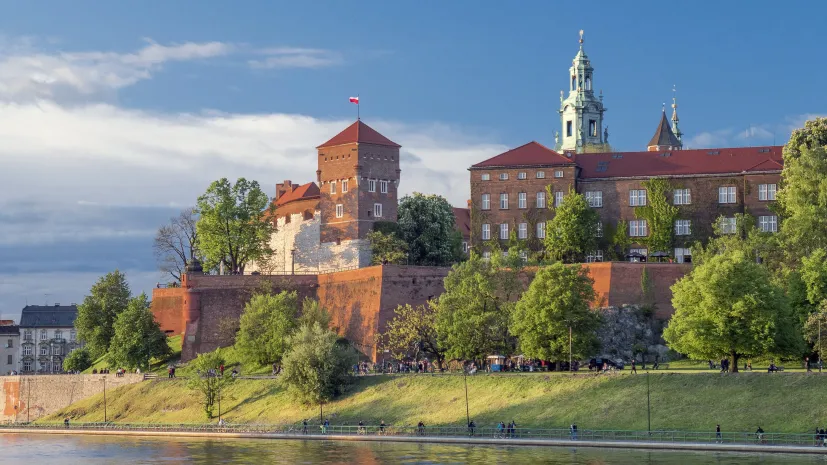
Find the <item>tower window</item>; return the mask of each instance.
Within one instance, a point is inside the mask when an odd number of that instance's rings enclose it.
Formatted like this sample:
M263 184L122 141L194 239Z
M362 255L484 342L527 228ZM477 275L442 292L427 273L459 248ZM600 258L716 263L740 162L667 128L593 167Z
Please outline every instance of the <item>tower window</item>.
M388 181L384 180L380 180L380 193L388 193Z
M382 204L380 203L375 203L374 206L374 217L381 218L383 215L382 208Z
M594 120L589 120L589 132L590 136L595 137L597 136L597 128L596 121Z
M590 76L587 76L586 79L585 84L586 82L586 90L591 90L591 80Z
M348 191L349 185L349 181L347 180L343 180L342 183L342 193L347 193Z
M566 124L566 135L567 137L571 137L573 132L573 128L572 121L567 121Z
M342 218L343 216L343 204L337 204L336 207L336 217L338 218Z
M368 191L371 192L376 192L376 180L372 179L371 179L369 180L368 181Z
M336 194L336 181L331 181L330 186L330 193L332 194Z
M571 90L575 90L576 88L576 77L577 76L573 75L571 77Z

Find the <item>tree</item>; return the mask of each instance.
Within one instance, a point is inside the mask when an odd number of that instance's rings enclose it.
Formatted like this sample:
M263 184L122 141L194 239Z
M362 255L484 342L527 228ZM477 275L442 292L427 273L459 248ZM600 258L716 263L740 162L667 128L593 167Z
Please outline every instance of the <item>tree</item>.
M411 353L415 354L416 360L420 351L436 359L438 367L441 371L445 355L445 351L439 344L436 331L436 308L429 304L414 307L407 304L398 306L395 310L395 316L388 324L384 335L386 346L396 358L402 359Z
M304 404L316 405L328 401L345 392L352 382L352 366L359 360L355 350L347 344L340 343L335 333L316 323L311 326L302 325L294 335L289 338L290 350L284 358L284 367L280 380L294 399Z
M555 260L561 260L567 263L582 261L586 254L597 249L598 242L596 233L599 217L596 211L588 206L588 202L583 195L570 190L564 197L560 205L556 207L550 206L555 212L554 217L547 223L546 230L545 247L548 255ZM547 187L549 198L553 198L551 189Z
M315 323L319 323L323 329L330 329L331 316L320 304L317 300L307 297L303 301L301 315L298 322L298 326L306 325L311 326Z
M659 251L664 252L672 250L674 241L675 221L678 217L679 209L668 200L667 195L672 192L673 187L667 180L660 178L654 178L642 182L643 187L647 189L647 202L645 206L635 208L635 215L639 218L647 220L649 235L644 241L651 251Z
M440 196L415 193L411 195L407 195L400 200L398 208L398 225L399 237L408 244L408 263L413 265L426 266L446 266L461 259L461 236L457 239L453 209L446 199Z
M732 372L738 372L738 361L741 357L771 354L792 354L802 349L800 345L796 346L796 339L800 340L800 330L791 314L790 307L783 290L772 282L769 271L741 251L737 250L710 257L672 286L674 313L663 335L672 349L698 359L715 359L726 356L730 358Z
M240 319L240 327L236 337L235 347L249 360L260 365L279 364L288 349L288 338L295 330L297 326L298 310L298 299L295 291L289 292L284 291L276 295L268 294L255 294L245 306Z
M814 307L827 299L827 250L820 248L814 251L808 256L802 258L799 271L806 290L806 297L808 302Z
M389 264L406 264L408 255L408 246L406 242L400 238L394 233L386 233L379 231L371 231L367 236L370 246L372 255L371 262L374 265Z
M186 270L187 263L199 256L197 249L197 234L196 230L197 216L193 208L189 208L180 212L178 216L171 218L169 224L160 227L156 234L153 247L160 271L179 283Z
M619 220L615 229L611 237L611 247L615 252L619 260L625 260L631 244L631 240L629 236L628 223L624 220Z
M78 339L84 342L92 357L97 358L103 355L109 350L110 342L114 335L114 324L118 315L127 308L131 293L125 275L116 269L102 277L92 286L90 293L78 307L78 312L75 324L77 331Z
M233 382L233 378L229 375L225 376L220 372L219 368L226 363L220 348L212 352L198 354L196 358L191 363L194 372L189 378L187 384L190 389L198 390L201 394L201 402L207 419L213 418L213 414L216 402L220 399L221 393L224 388Z
M70 352L63 361L63 370L67 372L81 372L92 366L93 361L89 352L86 348L79 348Z
M827 117L818 117L813 120L806 121L804 127L793 131L787 143L783 149L783 156L785 164L799 157L803 150L827 146Z
M827 344L827 300L821 303L818 312L811 313L808 317L804 325L804 334L805 340L814 346L816 351L818 352L822 349L818 345L821 340L821 344Z
M540 269L528 289L518 301L512 318L511 331L518 339L520 348L527 357L558 361L569 358L569 329L571 329L571 352L575 360L592 356L599 347L596 333L600 325L600 315L589 308L596 296L591 279L586 268L580 265L570 266L558 262Z
M150 303L145 293L130 299L126 309L118 315L113 327L114 331L107 358L112 365L130 368L139 368L145 371L149 369L151 359L171 355L171 350L168 345L166 336L161 330L150 309Z
M512 305L508 300L503 298L502 289L498 288L497 271L492 265L473 253L468 261L455 265L444 281L445 291L438 299L435 326L438 336L438 344L446 349L446 357L450 359L479 360L492 353L509 351L509 343L508 324Z
M198 198L196 212L199 216L196 226L198 248L204 255L206 268L212 268L223 261L233 273L243 273L245 267L249 262L266 258L272 254L269 243L273 227L271 222L266 220L268 205L272 208L267 195L262 191L257 182L239 178L233 186L225 177L212 183L204 194Z

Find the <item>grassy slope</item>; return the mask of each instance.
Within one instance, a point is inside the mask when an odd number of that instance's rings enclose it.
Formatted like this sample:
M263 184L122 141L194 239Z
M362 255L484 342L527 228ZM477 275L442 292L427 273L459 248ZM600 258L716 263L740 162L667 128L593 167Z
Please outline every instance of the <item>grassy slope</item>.
M168 337L167 341L173 353L168 357L162 360L152 359L150 367L150 371L153 372L166 374L169 363L175 363L180 360L182 348L182 336L179 335ZM109 368L113 371L117 368L112 366L106 359L106 355L103 355L93 362L92 366L82 373L91 374L93 370L100 370L104 368Z
M824 401L827 376L771 375L754 373L745 375L685 374L651 374L652 429L709 430L718 422L727 431L754 431L759 424L768 432L807 432L827 422L827 405ZM646 375L578 376L530 374L526 375L476 375L468 378L471 417L481 426L514 419L520 426L566 427L575 421L581 429L646 429ZM337 424L353 424L361 420L375 424L382 420L392 424L415 425L420 419L428 425L465 423L465 410L463 380L461 376L410 375L401 377L362 377L351 394L325 407L325 414L335 414L332 421ZM197 423L205 421L196 393L187 389L184 379L173 381L155 381L122 387L108 393L108 418L121 422ZM294 404L273 380L238 380L223 396L222 409L228 422L291 423L305 418L318 419L318 408L304 408ZM68 415L76 421L101 421L103 416L101 395L77 403L42 421L56 421Z

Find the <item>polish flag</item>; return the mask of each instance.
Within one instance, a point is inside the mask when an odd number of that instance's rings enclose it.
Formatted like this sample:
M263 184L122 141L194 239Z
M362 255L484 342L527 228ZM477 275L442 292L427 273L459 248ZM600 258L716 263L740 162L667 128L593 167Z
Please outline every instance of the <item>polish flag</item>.
M349 100L352 103L359 104L359 98L358 96L356 97L350 97Z

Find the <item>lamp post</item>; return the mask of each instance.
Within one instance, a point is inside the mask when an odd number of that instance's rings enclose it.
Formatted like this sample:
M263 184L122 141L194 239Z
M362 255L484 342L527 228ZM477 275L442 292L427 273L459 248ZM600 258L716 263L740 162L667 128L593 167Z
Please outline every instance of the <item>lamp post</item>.
M651 433L651 419L650 396L650 386L649 373L647 370L646 382L647 380L647 424L648 432Z
M572 328L573 327L569 326L569 350L570 354L569 361L569 366L570 372L573 372L572 357L573 359L572 352Z
M107 421L107 411L106 390L106 379L105 375L102 379L103 383L104 411L104 423L108 422Z
M463 365L464 382L465 388L466 413L467 421L467 425L470 425L470 417L468 399L467 377L467 371Z
M821 322L824 312L820 312L818 319L818 345L819 349L818 354L818 361L819 373L823 372L822 371L822 350L821 339L822 341L821 332Z

